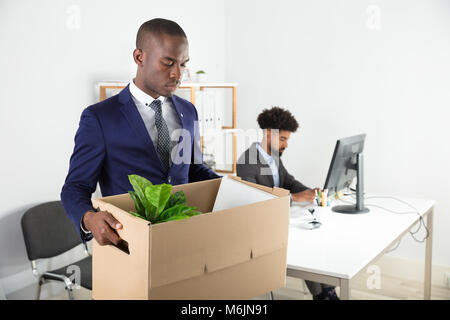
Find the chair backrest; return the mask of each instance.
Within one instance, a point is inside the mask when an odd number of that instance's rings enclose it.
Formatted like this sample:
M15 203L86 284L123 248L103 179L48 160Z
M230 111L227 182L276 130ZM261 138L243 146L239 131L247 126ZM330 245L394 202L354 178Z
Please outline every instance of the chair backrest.
M80 236L75 227L67 215L62 205L61 201L54 201L41 204L27 210L22 217L21 222L22 229L28 257L30 261L43 258L51 258L67 251L82 243Z

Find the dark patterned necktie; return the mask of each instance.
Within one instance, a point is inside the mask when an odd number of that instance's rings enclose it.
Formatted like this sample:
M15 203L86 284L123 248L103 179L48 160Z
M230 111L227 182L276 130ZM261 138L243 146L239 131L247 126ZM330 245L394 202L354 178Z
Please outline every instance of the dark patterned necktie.
M161 100L156 99L149 105L155 112L155 123L157 130L158 134L157 143L157 151L161 161L165 169L168 170L170 165L170 148L171 142L169 133L167 125L165 121L162 116Z

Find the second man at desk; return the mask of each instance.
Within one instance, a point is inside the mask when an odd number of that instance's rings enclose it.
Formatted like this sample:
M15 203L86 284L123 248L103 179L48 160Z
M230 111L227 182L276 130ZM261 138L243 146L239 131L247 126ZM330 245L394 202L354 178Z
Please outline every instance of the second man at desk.
M241 156L238 160L236 168L238 176L245 180L270 187L278 187L290 190L293 201L300 202L306 201L313 202L315 195L314 189L309 188L298 181L291 175L287 171L280 158L287 147L290 135L298 129L298 123L294 117L290 112L279 107L273 107L270 109L265 109L262 113L258 115L257 121L260 127L263 131L263 138L261 143L253 143ZM334 287L310 281L305 281L312 295L314 300L338 300Z

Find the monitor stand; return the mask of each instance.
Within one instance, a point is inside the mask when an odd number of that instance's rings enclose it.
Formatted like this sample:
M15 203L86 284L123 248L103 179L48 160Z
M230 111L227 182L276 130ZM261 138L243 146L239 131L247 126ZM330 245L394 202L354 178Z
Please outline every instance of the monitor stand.
M352 166L352 165L347 169L352 169L357 171L356 199L356 205L340 205L332 207L332 211L339 213L352 214L366 213L370 211L367 207L364 207L364 199L363 176L363 156L360 152L359 154L357 154L356 164Z

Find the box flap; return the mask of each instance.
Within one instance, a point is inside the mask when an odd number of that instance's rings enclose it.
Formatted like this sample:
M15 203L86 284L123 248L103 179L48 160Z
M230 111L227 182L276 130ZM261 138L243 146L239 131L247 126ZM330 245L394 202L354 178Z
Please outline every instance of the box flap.
M186 197L187 203L190 206L195 206L199 211L204 213L212 211L222 178L217 178L203 181L180 185L176 185L172 187L172 193L179 191L183 191Z
M214 205L212 212L214 212L240 206L259 202L276 198L277 196L245 184L238 180L228 177L224 177L221 182Z
M229 175L227 177L236 181L238 181L244 184L263 191L270 193L279 197L288 196L290 193L290 191L282 188L276 187L271 188L269 187L250 182L243 180L241 177Z
M289 217L289 198L287 196L197 216L184 220L152 225L150 230L151 244L151 264L150 275L152 288L214 272L231 266L236 265L283 248L287 249Z

